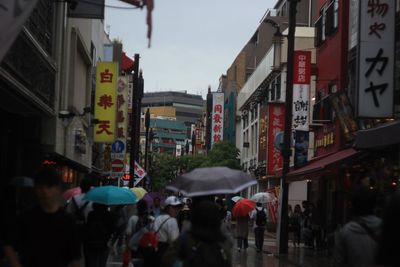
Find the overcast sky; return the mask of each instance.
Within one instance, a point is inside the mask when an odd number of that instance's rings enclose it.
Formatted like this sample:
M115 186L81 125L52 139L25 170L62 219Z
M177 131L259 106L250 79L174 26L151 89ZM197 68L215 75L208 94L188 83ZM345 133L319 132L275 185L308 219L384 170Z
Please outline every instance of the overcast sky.
M275 0L155 0L155 8L153 12L153 31L151 48L147 47L148 42L146 36L147 27L145 22L146 16L146 10L124 9L117 9L106 7L105 14L105 20L106 30L109 29L111 39L116 38L122 40L124 50L128 56L133 57L135 53L140 53L140 66L143 70L145 85L145 92L164 91L168 90L181 91L186 90L190 93L206 95L208 84L214 91L218 88L219 77L224 74L240 51L250 38L257 28L262 17L267 9L273 7ZM119 1L113 0L106 0L106 5L119 6L128 6Z

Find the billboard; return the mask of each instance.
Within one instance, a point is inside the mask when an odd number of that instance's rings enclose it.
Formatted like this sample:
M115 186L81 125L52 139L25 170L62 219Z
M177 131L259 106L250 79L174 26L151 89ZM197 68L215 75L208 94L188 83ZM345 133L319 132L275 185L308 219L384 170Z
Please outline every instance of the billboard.
M99 123L94 126L94 142L111 143L115 140L116 134L116 109L117 111L116 95L118 72L117 63L109 62L98 62L96 69L96 79L95 108L94 112L95 114L95 118L99 120Z
M212 108L212 115L211 136L211 146L212 148L213 144L218 142L223 141L223 132L224 124L223 126L224 116L224 93L217 92L212 94L213 95Z
M307 163L308 156L309 140L309 132L307 131L296 131L295 134L295 147L294 162L294 166L297 167L301 167L306 165Z
M393 100L395 48L395 0L370 1L360 0L359 19L358 70L358 75L357 79L358 83L357 116L365 118L387 118L393 116Z

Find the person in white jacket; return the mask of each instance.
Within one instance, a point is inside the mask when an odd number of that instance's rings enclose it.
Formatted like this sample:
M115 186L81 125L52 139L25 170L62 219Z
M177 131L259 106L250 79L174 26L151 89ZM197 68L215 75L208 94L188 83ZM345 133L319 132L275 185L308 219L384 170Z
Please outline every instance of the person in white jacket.
M263 248L264 238L264 234L266 226L267 218L267 214L266 209L261 205L263 204L258 202L255 209L251 212L250 219L252 220L253 224L253 228L255 236L255 243L257 251L257 252L261 252Z

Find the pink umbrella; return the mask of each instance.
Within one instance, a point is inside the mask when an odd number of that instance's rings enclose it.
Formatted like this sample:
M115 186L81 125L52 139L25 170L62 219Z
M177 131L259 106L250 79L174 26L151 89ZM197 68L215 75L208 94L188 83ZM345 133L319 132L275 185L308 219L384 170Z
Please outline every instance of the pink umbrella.
M81 188L79 187L76 187L69 189L64 192L63 194L63 198L67 200L71 199L72 197L76 195L81 194Z

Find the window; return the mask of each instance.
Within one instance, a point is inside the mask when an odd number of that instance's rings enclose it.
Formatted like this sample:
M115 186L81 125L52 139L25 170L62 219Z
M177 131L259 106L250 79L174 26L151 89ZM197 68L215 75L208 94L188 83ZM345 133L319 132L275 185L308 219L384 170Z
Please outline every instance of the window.
M316 35L315 42L315 47L317 47L321 46L323 42L322 35L322 14L317 20L315 23L315 37Z
M328 122L332 121L333 115L333 110L331 106L329 95L325 95L325 92L322 90L318 92L316 102L314 105L313 112L313 121L316 122Z
M339 1L337 0L333 0L333 28L336 29L338 28L339 12Z
M327 18L326 14L327 16L326 10L327 10L325 6L324 6L321 11L322 20L321 29L321 40L324 41L325 41L326 37L326 25L327 27L326 23L327 19L326 16Z

